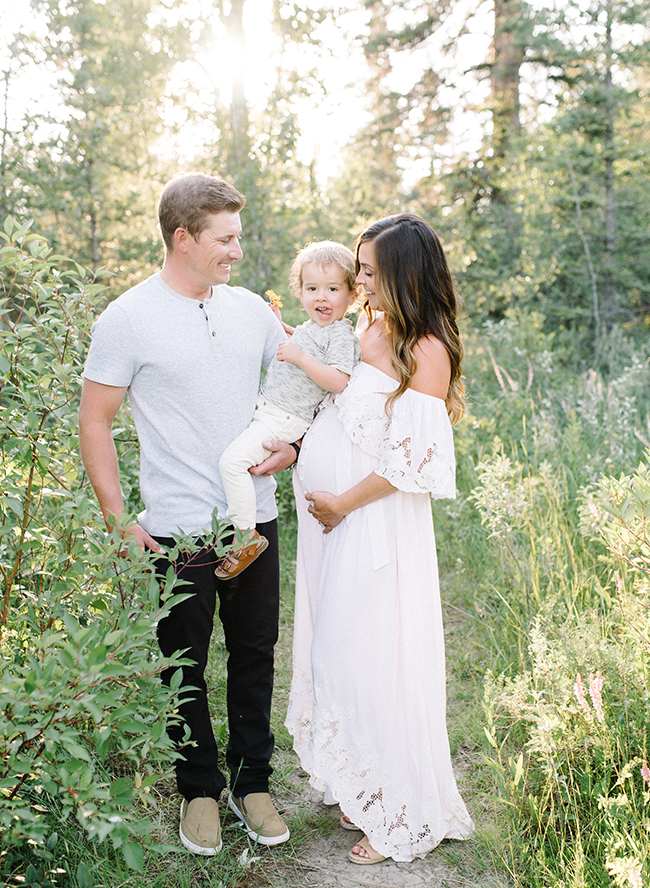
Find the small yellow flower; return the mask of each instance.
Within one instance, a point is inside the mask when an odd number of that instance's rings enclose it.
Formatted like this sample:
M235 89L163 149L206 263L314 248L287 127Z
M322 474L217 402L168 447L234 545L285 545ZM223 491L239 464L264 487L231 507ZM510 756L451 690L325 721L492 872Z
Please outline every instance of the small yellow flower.
M269 300L276 308L280 309L282 306L282 302L281 297L277 294L271 289L265 291L265 295L269 298Z

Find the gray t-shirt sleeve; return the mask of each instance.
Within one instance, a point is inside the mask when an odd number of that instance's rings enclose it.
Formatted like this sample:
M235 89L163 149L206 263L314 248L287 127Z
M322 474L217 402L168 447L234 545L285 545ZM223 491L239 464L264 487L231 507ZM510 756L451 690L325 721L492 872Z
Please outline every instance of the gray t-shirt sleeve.
M110 386L129 387L138 369L138 363L135 356L133 331L129 319L119 306L111 303L92 326L92 339L83 376L89 380Z
M282 325L268 305L262 298L243 287L229 287L230 292L247 301L247 310L251 313L247 319L255 328L260 330L264 339L262 362L263 367L266 371L275 357L279 343L285 341L287 336Z
M331 366L349 375L360 360L360 343L349 322L345 319L331 325L329 342L323 363Z
M276 355L278 346L281 342L286 340L287 336L280 322L269 308L268 313L269 317L266 321L267 326L265 347L263 361L263 366L266 371Z

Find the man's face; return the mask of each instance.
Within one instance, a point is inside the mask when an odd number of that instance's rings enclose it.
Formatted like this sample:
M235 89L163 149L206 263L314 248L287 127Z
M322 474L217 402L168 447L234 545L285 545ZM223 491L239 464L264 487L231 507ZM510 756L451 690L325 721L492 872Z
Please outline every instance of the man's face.
M188 235L186 240L187 250L187 260L197 282L206 287L229 283L232 262L242 259L243 254L239 241L242 231L239 213L222 212L208 217L209 224L201 233L196 240Z

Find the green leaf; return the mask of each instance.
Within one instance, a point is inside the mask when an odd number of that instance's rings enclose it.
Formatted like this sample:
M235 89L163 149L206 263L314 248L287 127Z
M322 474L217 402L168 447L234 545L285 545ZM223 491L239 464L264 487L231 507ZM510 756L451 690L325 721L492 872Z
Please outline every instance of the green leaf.
M123 848L123 852L125 861L130 868L139 872L143 870L144 858L142 847L134 843L126 843Z
M492 731L485 727L483 729L486 738L488 742L493 748L497 749L498 747L496 739Z
M67 751L76 757L71 761L87 762L91 762L91 757L88 751L78 743L68 739L65 743Z
M76 873L76 879L78 888L93 888L93 883L87 867L82 863L80 863L77 868Z
M111 798L115 800L122 799L127 801L133 797L133 789L129 782L124 778L118 778L111 783L110 788L110 792Z
M182 682L183 678L183 674L182 669L179 668L172 674L170 682L170 688L174 693L178 692Z
M116 630L107 634L104 640L105 645L110 648L118 641L122 638L123 634L122 630Z

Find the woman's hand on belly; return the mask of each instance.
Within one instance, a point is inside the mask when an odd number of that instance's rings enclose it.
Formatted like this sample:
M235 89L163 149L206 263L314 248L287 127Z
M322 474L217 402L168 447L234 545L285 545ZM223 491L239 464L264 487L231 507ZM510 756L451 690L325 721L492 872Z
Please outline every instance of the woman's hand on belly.
M307 492L304 497L311 503L307 510L322 524L325 533L329 533L349 513L368 504L393 493L396 489L385 479L372 472L356 485L338 496L323 491Z
M320 523L323 528L323 533L329 533L336 526L340 523L347 513L341 509L340 498L330 493L324 491L306 492L305 497L310 503L308 510L311 515Z

